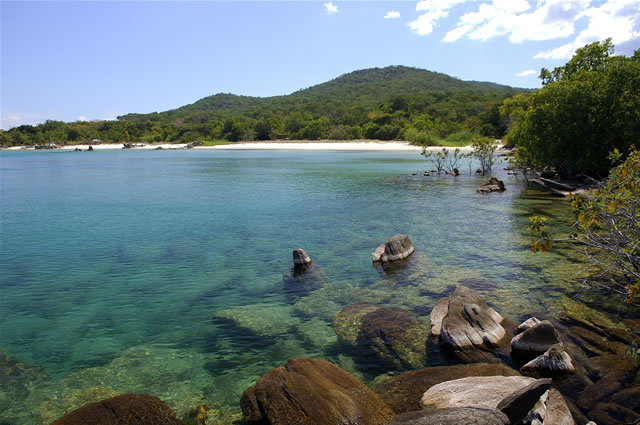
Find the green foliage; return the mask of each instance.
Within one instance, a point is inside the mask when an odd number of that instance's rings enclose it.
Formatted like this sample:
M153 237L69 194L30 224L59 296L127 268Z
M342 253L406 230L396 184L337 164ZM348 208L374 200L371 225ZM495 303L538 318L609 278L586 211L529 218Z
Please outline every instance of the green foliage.
M424 146L421 155L423 155L426 159L432 163L439 173L444 170L448 171L449 173L453 173L455 169L459 168L460 161L469 157L471 153L467 154L462 152L459 148L452 150L444 147L440 150L428 150Z
M576 229L581 233L587 255L601 271L590 282L600 286L606 286L608 290L623 293L628 302L637 303L640 298L640 153L633 148L626 160L612 169L606 183L602 187L586 196L576 196L572 201ZM618 157L619 153L614 152L612 157Z
M461 81L446 75L420 69L398 66L357 71L340 77L328 82L284 96L259 98L221 93L204 98L190 105L160 113L123 115L116 121L62 123L53 121L37 126L21 126L0 134L0 142L3 146L40 144L55 141L61 143L87 141L96 138L109 142L202 141L224 139L229 141L291 139L348 139L409 140L415 144L460 146L470 131L498 135L506 124L499 112L499 106L506 99L522 90L489 83Z
M552 248L552 241L548 230L547 217L541 216L529 216L530 223L528 228L531 235L531 251L535 253L538 252L546 252Z
M633 57L612 56L614 46L609 40L590 44L578 50L572 59L563 66L550 71L543 69L540 75L545 86L526 97L520 96L504 103L501 110L502 118L515 120L507 137L508 143L517 145L522 151L522 156L528 158L533 166L553 166L561 175L588 174L605 177L610 167L606 154L616 148L626 152L640 133L640 54Z
M479 163L483 176L491 172L495 162L494 154L497 149L498 145L496 144L494 139L487 137L479 137L473 139L472 144L473 151L472 155Z

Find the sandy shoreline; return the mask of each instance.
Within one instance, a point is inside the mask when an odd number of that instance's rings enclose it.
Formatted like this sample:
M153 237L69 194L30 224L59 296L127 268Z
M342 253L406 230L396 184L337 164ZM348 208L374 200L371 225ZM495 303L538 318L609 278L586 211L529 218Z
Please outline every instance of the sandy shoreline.
M200 146L192 148L191 150L310 150L330 150L353 151L357 150L394 151L421 151L422 147L412 145L407 142L395 141L375 141L369 140L347 141L330 141L326 140L316 141L295 141L238 142L230 144L211 146ZM156 149L169 150L183 149L189 144L165 144L148 144L133 148L133 150L152 150ZM124 144L91 144L94 150L122 150ZM89 148L88 144L63 146L55 151L73 151L77 149L85 151ZM11 147L2 150L36 150L32 147ZM459 147L460 151L468 152L472 150L470 146ZM434 146L426 148L430 150L439 150L443 148ZM452 150L456 148L446 148Z

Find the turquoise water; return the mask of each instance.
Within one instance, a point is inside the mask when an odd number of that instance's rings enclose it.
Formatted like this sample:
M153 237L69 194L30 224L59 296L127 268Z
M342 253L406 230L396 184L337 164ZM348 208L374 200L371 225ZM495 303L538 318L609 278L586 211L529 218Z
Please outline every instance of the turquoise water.
M6 387L0 401L6 409L0 420L15 424L44 423L88 400L120 391L150 392L161 397L182 415L203 401L218 408L220 424L237 417L240 393L261 375L291 357L310 356L331 359L370 384L382 371L339 346L331 326L333 314L346 305L360 300L408 308L426 323L433 303L464 277L486 278L496 285L485 292L488 302L510 319L532 311L554 312L567 290L566 278L577 269L575 253L559 248L546 255L528 253L527 217L532 214L547 215L558 230L566 230L568 204L531 190L499 166L494 174L505 181L507 192L479 195L474 189L487 179L469 173L466 164L460 177L420 175L431 167L417 152L249 151L200 150L196 151L96 151L92 153L38 152L0 152L1 177L0 240L0 344L13 358L44 369L50 377L28 385L26 396L18 399ZM290 272L293 248L304 248L332 283L293 304L283 289L283 273ZM409 268L387 273L372 267L370 253L388 237L407 232L417 250Z

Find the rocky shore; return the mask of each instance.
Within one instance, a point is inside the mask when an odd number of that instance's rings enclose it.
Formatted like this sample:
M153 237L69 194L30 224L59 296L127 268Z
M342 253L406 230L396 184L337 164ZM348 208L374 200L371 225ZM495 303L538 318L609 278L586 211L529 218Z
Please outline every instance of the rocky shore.
M222 414L219 408L199 401L198 395L183 393L181 408L170 408L160 393L148 387L148 395L118 393L106 387L86 389L66 405L52 404L40 411L39 423L64 424L178 424L317 425L332 424L375 425L482 424L593 425L634 424L640 422L640 378L637 360L624 356L628 346L640 343L638 322L614 323L595 310L568 309L556 316L524 311L517 323L501 316L499 305L491 305L484 295L495 286L485 279L458 276L454 290L445 290L429 311L429 322L419 319L414 310L392 302L356 302L343 306L313 302L322 293L333 290L330 279L303 249L295 249L291 271L283 275L282 288L289 305L285 311L265 303L221 310L216 316L235 327L267 338L292 332L304 333L307 327L315 327L309 339L325 335L316 345L330 345L353 358L356 364L375 364L385 371L367 386L358 374L345 370L345 365L316 358L294 357L245 386L240 401L242 415ZM407 235L395 235L377 248L371 260L382 264L382 273L412 273L410 261L423 261ZM45 372L14 359L0 351L0 374L10 385L12 397L27 397L31 388L49 380ZM180 386L198 364L197 359L172 360L184 362L184 368L167 377L167 386ZM301 320L307 315L332 318L332 328L319 332L324 324ZM138 350L128 354L136 362L151 353ZM0 399L0 408L12 407L6 399ZM161 369L163 359L152 367ZM68 379L82 379L80 374Z

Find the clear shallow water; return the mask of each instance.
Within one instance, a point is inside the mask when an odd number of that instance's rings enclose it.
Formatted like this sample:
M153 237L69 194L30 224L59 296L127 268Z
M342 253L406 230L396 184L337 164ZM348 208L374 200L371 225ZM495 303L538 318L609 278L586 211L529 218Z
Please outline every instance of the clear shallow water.
M563 280L576 270L577 254L560 248L544 256L528 253L527 217L533 214L546 215L558 229L565 230L569 204L524 188L524 183L500 170L493 174L505 181L508 191L481 196L474 191L486 178L468 175L468 166L459 177L419 175L431 167L417 152L245 151L206 151L98 151L91 153L37 152L2 152L0 181L0 344L13 358L44 369L51 378L28 387L28 396L14 401L10 389L4 389L5 419L11 423L45 423L80 404L116 392L148 392L160 396L181 414L203 401L218 407L221 423L236 414L241 391L267 371L292 357L311 356L330 359L370 383L381 370L338 345L330 323L334 313L350 303L364 301L409 308L427 324L431 306L463 277L482 277L496 284L484 293L489 303L511 319L532 311L553 312L563 307L567 285ZM330 278L331 284L292 305L283 290L282 274L291 270L291 249L302 247ZM409 268L393 273L380 272L371 265L370 252L397 232L409 234L417 251Z

